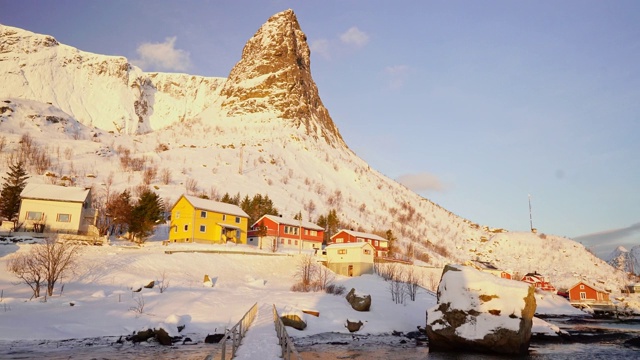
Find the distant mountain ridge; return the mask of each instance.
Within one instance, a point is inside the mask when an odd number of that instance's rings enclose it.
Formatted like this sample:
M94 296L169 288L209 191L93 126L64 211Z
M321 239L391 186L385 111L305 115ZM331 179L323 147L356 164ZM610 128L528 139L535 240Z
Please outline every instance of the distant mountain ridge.
M618 247L609 254L604 260L610 265L615 268L625 272L640 275L640 245L633 247L629 250L622 246Z
M300 212L310 222L336 208L343 227L359 231L383 233L390 229L397 238L397 253L420 264L435 266L472 259L490 262L499 268L519 273L540 271L557 287L568 287L581 278L610 283L618 289L625 280L624 274L592 255L581 245L569 239L545 234L515 233L480 225L458 216L379 173L349 149L319 97L317 88L311 76L309 48L293 11L286 10L271 17L246 44L242 57L227 78L210 78L181 74L147 73L132 65L124 58L87 53L59 43L49 36L0 25L0 82L7 86L0 87L0 136L6 152L20 148L20 137L28 133L52 158L51 165L43 171L32 167L30 181L61 182L94 187L97 199L111 191L134 190L143 184L143 171L154 168L159 173L148 183L169 205L183 193L219 198L225 193L247 195L268 194L283 216L292 217ZM136 159L141 168L130 167L130 159ZM0 162L0 174L7 170L5 163Z

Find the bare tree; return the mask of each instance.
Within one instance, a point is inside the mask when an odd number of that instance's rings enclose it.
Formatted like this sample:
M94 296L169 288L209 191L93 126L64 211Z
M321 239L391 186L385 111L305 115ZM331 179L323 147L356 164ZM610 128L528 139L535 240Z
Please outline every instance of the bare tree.
M320 290L325 290L334 282L335 278L335 273L327 267L322 265L318 265L316 272L316 282Z
M44 280L41 269L30 255L26 253L18 253L11 258L7 264L7 270L12 273L31 288L33 292L32 298L39 298L41 286Z
M422 276L417 274L413 266L408 266L405 277L405 290L411 301L415 301L416 299L417 291L421 282Z
M160 293L164 293L165 290L169 288L169 281L166 274L166 270L162 270L164 271L160 274L159 287Z
M172 171L167 168L163 168L160 173L160 177L162 184L167 185L171 183L172 179L171 175L172 173L170 172Z
M76 259L80 249L78 245L70 242L58 242L56 238L52 237L47 237L43 244L36 245L31 249L30 253L36 263L41 269L43 275L47 282L47 295L52 297L56 282L68 271L75 265Z
M294 289L305 292L310 291L316 268L315 269L315 264L312 256L308 255L304 255L299 258L298 267L294 275L294 278L299 281L294 285Z
M56 284L67 271L71 270L79 253L79 249L78 245L68 242L59 242L53 237L44 239L44 243L33 245L28 253L17 255L8 262L8 270L13 273L20 279L32 288L34 297L39 297L40 291L40 287L46 280L47 286L47 295L52 296Z

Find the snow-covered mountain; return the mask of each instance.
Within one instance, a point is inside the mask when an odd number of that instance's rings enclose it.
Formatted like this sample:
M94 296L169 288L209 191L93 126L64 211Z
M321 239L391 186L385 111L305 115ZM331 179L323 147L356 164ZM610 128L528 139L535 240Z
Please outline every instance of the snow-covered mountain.
M613 267L622 271L635 274L640 276L640 246L635 246L629 250L622 246L619 246L608 255L604 260Z
M393 231L403 256L434 266L474 259L492 262L498 267L522 274L537 271L544 274L558 287L570 287L582 277L618 290L624 282L624 274L592 255L580 244L569 239L545 234L515 233L474 223L418 195L372 168L348 148L320 98L318 90L311 76L310 50L293 11L288 10L272 16L246 44L242 57L227 78L207 78L182 74L145 73L124 58L87 53L59 43L51 37L0 25L0 125L0 174L6 171L6 156L24 146L25 133L51 162L40 166L31 161L31 181L93 186L98 199L110 192L143 187L145 170L154 170L149 185L170 205L183 193L219 198L226 193L252 196L258 193L268 195L282 214L291 217L298 212L311 221L335 208L344 227L369 232Z

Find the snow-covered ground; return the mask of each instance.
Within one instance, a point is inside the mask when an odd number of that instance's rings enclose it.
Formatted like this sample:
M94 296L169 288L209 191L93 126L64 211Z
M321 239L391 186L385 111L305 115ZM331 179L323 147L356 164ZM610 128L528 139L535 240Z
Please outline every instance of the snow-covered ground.
M180 334L190 336L195 342L202 342L207 334L219 333L235 324L254 303L261 307L275 305L280 313L307 310L319 311L320 316L304 315L308 325L302 332L291 328L288 333L294 337L303 337L322 333L348 333L345 325L346 319L363 321L364 325L359 334L386 334L394 331L409 332L425 326L425 311L437 302L431 292L420 289L415 302L407 299L404 304L396 304L392 299L388 283L376 274L350 278L336 275L335 284L344 286L347 292L354 287L358 293L372 295L371 312L355 312L342 295L333 295L322 292L294 292L290 290L300 257L296 254L282 254L278 256L265 256L253 247L244 245L227 245L171 244L164 247L160 241L151 241L139 247L123 242L115 241L106 246L87 246L83 248L73 274L64 278L56 289L53 297L30 300L31 290L6 270L6 263L12 254L29 250L30 244L23 242L0 245L0 340L39 339L53 340L128 335L147 328L163 328L173 335L178 335L178 325L186 326ZM581 314L560 297L537 296L538 308L543 314ZM196 251L211 250L245 250L247 254L214 254ZM534 332L549 332L549 325L542 321L536 321ZM166 254L165 250L191 250L196 252ZM213 286L205 287L203 281L205 274L212 279ZM154 280L157 285L149 290L144 286ZM132 292L142 287L141 293ZM163 283L166 289L160 293Z

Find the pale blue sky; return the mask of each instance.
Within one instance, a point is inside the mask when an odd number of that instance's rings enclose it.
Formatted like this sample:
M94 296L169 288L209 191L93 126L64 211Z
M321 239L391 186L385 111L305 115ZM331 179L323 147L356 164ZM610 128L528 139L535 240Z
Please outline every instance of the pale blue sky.
M125 56L149 71L179 71L198 75L226 77L239 58L244 44L273 13L293 8L312 48L311 69L322 99L349 146L371 166L392 178L406 181L415 191L457 214L477 223L514 230L529 230L528 194L532 195L533 223L540 232L577 238L600 254L610 252L617 244L640 245L640 1L384 1L359 0L329 1L0 1L0 23L54 36L61 42L94 53ZM156 54L163 53L163 61L158 63Z

